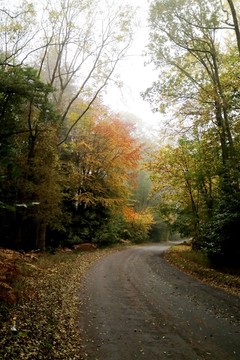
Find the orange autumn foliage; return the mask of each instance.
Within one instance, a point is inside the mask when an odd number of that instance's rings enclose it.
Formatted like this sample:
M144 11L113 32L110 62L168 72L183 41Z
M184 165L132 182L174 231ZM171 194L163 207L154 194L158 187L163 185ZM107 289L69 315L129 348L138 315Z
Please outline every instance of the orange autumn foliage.
M136 184L136 172L141 155L142 146L134 133L134 125L123 120L115 115L111 114L100 106L92 111L91 117L81 124L81 127L76 130L73 139L68 145L72 151L73 170L71 178L72 183L76 188L76 195L75 200L79 203L92 204L101 203L106 206L119 205L123 205L131 192L131 188Z

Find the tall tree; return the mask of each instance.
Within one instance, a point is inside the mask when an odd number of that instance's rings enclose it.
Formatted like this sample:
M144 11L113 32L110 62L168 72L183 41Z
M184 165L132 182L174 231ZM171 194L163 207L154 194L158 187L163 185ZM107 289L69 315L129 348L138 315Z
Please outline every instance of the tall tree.
M40 235L40 224L44 221L50 222L54 217L57 211L57 205L60 200L60 191L57 184L57 174L58 158L55 145L56 141L56 131L54 127L57 123L57 116L47 98L51 88L40 81L35 70L31 68L6 66L0 70L1 83L0 90L0 116L2 125L0 134L1 142L0 153L1 157L0 164L1 173L0 192L2 207L3 228L11 233L9 226L15 231L12 236L5 234L11 243L17 242L24 247L30 247L35 246L34 241L38 243L38 227ZM10 209L15 213L10 216L8 210ZM28 235L25 233L28 227ZM45 248L43 242L41 247Z
M218 165L212 151L207 146L213 139L209 135L199 141L198 139L191 140L181 139L177 146L167 146L156 151L152 154L151 161L146 162L146 166L151 175L150 177L153 184L152 194L157 200L157 206L164 221L178 228L178 231L185 235L197 236L202 225L211 217L214 209L216 195L219 188L219 183L217 180L217 173Z
M195 113L195 119L200 112L204 112L206 107L208 108L208 117L218 134L221 146L223 173L223 186L229 187L229 183L237 183L237 175L233 180L234 176L230 169L235 166L236 152L234 146L232 130L229 115L229 100L224 88L222 77L223 59L220 51L221 47L217 31L220 27L222 13L220 3L216 0L210 3L196 1L191 3L187 0L176 2L167 3L159 1L152 5L151 11L150 22L152 29L150 46L150 51L156 66L161 66L162 62L167 67L166 74L147 92L151 101L151 95L160 91L162 99L170 99L189 122ZM197 110L193 110L195 104Z
M239 121L239 95L238 91L239 83L237 72L239 65L239 58L236 44L229 45L228 38L233 29L237 30L236 23L227 26L221 1L195 1L181 0L168 2L162 1L156 1L152 3L149 20L151 29L149 51L155 64L159 69L163 69L159 78L145 94L149 101L157 104L158 108L163 107L166 111L171 107L180 128L185 131L190 140L198 137L199 146L205 146L207 141L214 162L215 174L214 184L218 184L215 199L216 206L211 209L212 199L209 197L203 182L198 191L207 196L205 200L207 205L209 226L204 236L209 249L213 248L217 255L230 259L234 257L234 253L239 253L239 246L230 228L235 228L238 223L236 219L239 212L240 191L239 186L239 161L238 150L239 146L237 132ZM199 168L197 172L200 177L201 173ZM221 232L224 236L218 237Z
M227 0L227 2L229 6L232 17L233 23L233 27L235 32L238 49L239 55L240 57L240 30L239 21L239 17L237 13L237 5L235 5L233 0Z
M111 78L119 61L123 58L127 49L131 42L131 12L129 8L112 2L100 2L93 0L80 2L75 0L61 0L43 4L39 1L32 5L20 4L14 5L3 1L1 5L0 14L2 22L1 31L1 51L0 64L5 67L18 69L30 64L37 70L34 86L42 82L55 91L45 92L43 103L53 103L60 121L54 123L54 132L57 128L58 137L51 137L57 146L64 143L73 129L89 110ZM32 173L37 170L33 163L37 157L37 152L39 142L43 141L42 132L48 109L39 112L36 108L36 104L32 98L25 110L25 125L24 129L28 135L28 168L27 177L38 178L38 174ZM74 104L81 99L82 106L75 115L74 122L69 122L68 118L73 111ZM46 223L42 223L39 233L44 245L44 229L46 229Z
M63 168L68 177L68 182L66 188L66 205L69 209L69 213L76 229L77 236L84 237L83 227L88 228L87 234L92 240L95 237L94 232L89 230L95 224L100 226L102 217L103 225L122 212L125 203L129 201L131 190L134 185L135 174L141 153L141 146L138 140L134 135L134 127L130 124L118 118L117 115L111 113L99 103L97 107L93 108L90 112L78 126L74 130L69 141L62 147L62 159L64 164ZM93 221L90 225L89 221L90 217Z

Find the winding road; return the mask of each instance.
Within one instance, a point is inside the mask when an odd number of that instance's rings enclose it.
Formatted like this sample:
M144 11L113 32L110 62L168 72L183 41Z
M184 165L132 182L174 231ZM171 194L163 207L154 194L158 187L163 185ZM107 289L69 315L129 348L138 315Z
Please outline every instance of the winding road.
M162 254L172 244L168 243L156 245L142 246L130 248L112 254L95 263L87 273L85 281L80 290L81 304L79 325L83 338L81 344L81 353L82 359L97 360L163 360L167 359L182 360L240 360L240 297L229 294L225 292L203 284L176 269L165 261Z

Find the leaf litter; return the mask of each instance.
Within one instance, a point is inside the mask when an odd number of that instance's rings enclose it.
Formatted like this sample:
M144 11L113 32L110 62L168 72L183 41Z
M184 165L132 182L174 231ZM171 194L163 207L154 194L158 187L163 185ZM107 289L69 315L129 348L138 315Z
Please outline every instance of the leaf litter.
M55 359L73 360L78 359L84 359L85 355L80 345L81 335L78 325L81 296L79 292L80 285L88 268L95 262L117 249L111 249L98 250L91 252L74 252L65 254L47 255L39 256L39 259L28 259L24 262L23 256L20 256L21 267L24 266L27 272L21 279L18 290L21 294L20 298L12 306L6 320L3 318L0 324L0 358L10 360L22 359L26 360Z

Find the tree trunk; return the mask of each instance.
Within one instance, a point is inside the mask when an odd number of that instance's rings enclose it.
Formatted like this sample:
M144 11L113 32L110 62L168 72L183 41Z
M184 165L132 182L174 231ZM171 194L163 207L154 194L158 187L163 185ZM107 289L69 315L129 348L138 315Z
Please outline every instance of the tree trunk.
M230 8L231 10L232 18L233 18L235 34L236 34L237 43L239 54L240 56L240 30L238 20L237 13L234 5L232 0L227 0Z
M38 249L42 252L46 251L45 250L45 246L46 232L47 224L45 222L41 222L38 227L37 234L36 244L37 248Z

